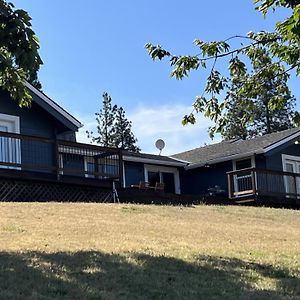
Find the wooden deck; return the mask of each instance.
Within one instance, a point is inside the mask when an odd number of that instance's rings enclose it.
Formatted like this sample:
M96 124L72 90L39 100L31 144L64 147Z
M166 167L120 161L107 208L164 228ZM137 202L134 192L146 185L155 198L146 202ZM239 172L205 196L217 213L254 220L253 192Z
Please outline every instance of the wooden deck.
M7 195L8 191L12 194L18 194L22 187L27 190L27 195L31 190L24 186L37 188L38 184L50 192L56 190L56 198L59 194L59 190L65 195L64 187L68 187L69 191L73 196L72 187L92 188L106 190L112 190L113 181L117 187L121 187L122 177L122 151L118 149L61 140L57 140L19 134L0 132L0 180L2 184L0 187L0 195ZM70 199L70 197L62 196L61 199ZM58 197L57 201L61 201Z
M228 187L229 199L237 201L246 201L249 199L260 202L268 202L279 203L288 205L293 204L300 205L300 174L288 172L270 170L254 168L249 168L247 169L232 171L227 173L228 181Z

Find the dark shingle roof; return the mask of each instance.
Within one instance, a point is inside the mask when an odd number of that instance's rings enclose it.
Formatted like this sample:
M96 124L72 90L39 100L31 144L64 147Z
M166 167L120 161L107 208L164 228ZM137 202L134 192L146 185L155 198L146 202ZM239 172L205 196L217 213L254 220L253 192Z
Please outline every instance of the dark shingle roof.
M248 140L231 140L209 145L173 155L172 157L190 162L191 164L198 163L207 163L214 160L222 159L226 160L226 158L234 155L254 153L261 152L266 148L298 132L300 135L300 131L297 127L279 132L273 133L258 137Z

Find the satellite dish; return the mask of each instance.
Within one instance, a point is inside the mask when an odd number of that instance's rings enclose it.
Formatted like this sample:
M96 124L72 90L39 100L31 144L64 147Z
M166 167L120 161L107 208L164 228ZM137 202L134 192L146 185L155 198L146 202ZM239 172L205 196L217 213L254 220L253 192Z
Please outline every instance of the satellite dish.
M159 150L160 150L159 156L160 155L165 146L165 142L161 139L158 139L155 144L156 148Z

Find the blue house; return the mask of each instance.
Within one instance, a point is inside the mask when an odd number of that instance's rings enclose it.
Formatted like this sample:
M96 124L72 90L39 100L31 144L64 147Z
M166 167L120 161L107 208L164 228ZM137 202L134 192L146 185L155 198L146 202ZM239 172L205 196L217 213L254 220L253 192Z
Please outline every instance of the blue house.
M135 154L130 153L124 154L124 186L128 187L140 181L149 181L151 186L156 181L164 182L171 187L169 191L185 195L223 195L231 199L264 198L279 198L286 202L296 202L300 196L300 129L294 128L285 131L269 134L248 140L237 139L225 141L176 154L169 157L139 153ZM164 172L169 173L164 176Z
M16 102L12 101L6 92L0 90L0 200L10 200L47 201L51 200L70 201L104 201L112 187L123 188L137 187L142 183L146 183L153 189L158 183L164 186L164 192L172 194L193 195L222 194L231 199L262 198L280 198L285 201L298 202L300 197L300 130L296 128L266 135L249 140L229 140L168 156L155 155L142 153L133 153L119 149L101 147L76 142L76 133L82 125L79 121L46 95L27 83L27 87L33 98L31 108L19 108Z

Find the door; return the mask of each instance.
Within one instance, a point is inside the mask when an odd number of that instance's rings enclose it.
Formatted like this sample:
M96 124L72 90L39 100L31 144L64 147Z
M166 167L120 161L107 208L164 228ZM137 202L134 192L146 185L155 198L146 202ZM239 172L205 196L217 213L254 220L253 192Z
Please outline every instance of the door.
M300 195L300 178L298 177L296 177L296 183L295 181L295 177L290 175L285 175L284 177L285 187L286 193L291 194L296 194L296 193ZM299 174L300 172L300 161L289 159L285 159L284 162L284 171Z
M15 169L19 167L11 165L12 164L19 164L21 163L20 140L15 138L6 137L2 137L0 135L0 167L3 168L11 168ZM4 120L0 118L0 132L8 132L17 133L19 132L19 128L17 128L18 124L12 120Z
M165 183L164 191L167 193L175 193L175 178L173 173L167 173L163 172L162 174L162 178L164 185Z

